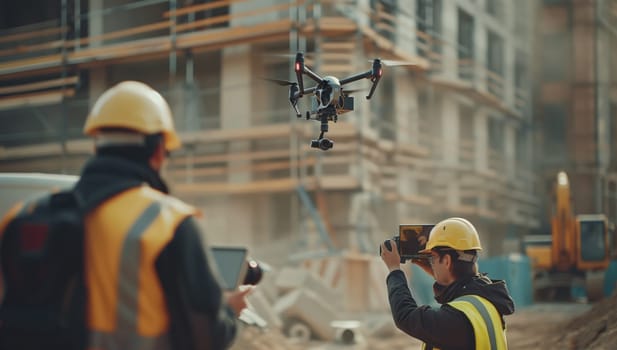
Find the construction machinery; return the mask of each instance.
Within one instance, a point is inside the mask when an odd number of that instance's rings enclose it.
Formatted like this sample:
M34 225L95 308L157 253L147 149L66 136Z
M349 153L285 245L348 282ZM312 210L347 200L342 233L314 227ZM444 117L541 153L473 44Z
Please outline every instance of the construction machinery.
M596 301L603 297L604 276L610 262L608 220L604 214L595 214L575 215L571 200L570 185L567 174L561 170L557 176L555 187L555 195L551 221L551 236L528 236L525 240L525 252L530 257L534 274L534 295L537 300L561 300L573 298L573 290L584 289L588 301Z

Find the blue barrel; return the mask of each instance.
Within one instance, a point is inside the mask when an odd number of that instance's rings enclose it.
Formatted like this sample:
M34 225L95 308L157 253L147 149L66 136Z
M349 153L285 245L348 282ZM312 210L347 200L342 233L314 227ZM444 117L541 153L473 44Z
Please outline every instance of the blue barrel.
M509 254L511 255L486 258L480 258L478 263L480 272L488 273L489 277L494 280L504 280L506 283L517 308L522 308L533 303L533 287L531 261L527 256L520 254Z
M604 291L605 296L610 296L614 293L617 286L617 260L611 261L607 270L605 274L605 278Z

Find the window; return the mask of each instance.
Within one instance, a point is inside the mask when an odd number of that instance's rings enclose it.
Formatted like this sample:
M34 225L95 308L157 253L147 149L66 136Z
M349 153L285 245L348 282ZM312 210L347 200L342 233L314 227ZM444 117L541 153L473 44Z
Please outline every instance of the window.
M546 35L543 38L543 50L541 50L542 64L542 77L544 81L551 82L563 81L568 78L568 67L570 66L569 57L572 57L569 46L567 33L554 33L556 34Z
M566 157L566 128L565 123L567 115L566 109L564 105L554 104L547 104L543 106L542 123L542 135L544 136L542 149L543 155L543 159L550 162L557 162L564 161Z
M514 28L514 32L517 33L521 37L526 37L529 32L529 28L531 27L533 17L529 13L529 8L526 1L518 1L514 7L513 5L514 15L513 22Z
M371 10L376 16L371 16L372 27L377 29L378 33L390 40L394 41L396 33L396 25L395 21L389 19L389 16L396 16L398 10L398 6L396 1L392 0L370 0L370 6ZM379 13L385 13L391 15L386 17L380 16Z
M608 120L609 133L610 145L611 169L617 170L617 101L610 104L610 112Z
M504 72L504 46L503 39L495 33L491 31L488 31L487 38L488 43L487 56L487 62L489 70L502 76Z
M493 117L488 120L489 136L489 145L490 149L500 153L504 151L504 127L502 119L497 119L497 117Z
M473 59L474 55L474 42L473 38L474 32L474 21L472 16L459 8L458 15L458 55L459 59Z
M60 21L61 5L61 0L49 0L45 2L44 7L39 0L22 0L18 1L0 1L0 29L13 28L36 24L49 21Z
M486 9L487 13L491 15L497 19L500 20L504 18L503 13L504 15L504 7L503 0L490 0L486 1Z
M436 52L441 52L441 44L439 40L441 36L441 26L442 28L441 19L442 5L441 0L418 0L416 7L417 30L429 34L433 37L433 41L432 50Z
M518 89L526 89L528 83L527 78L528 80L527 73L528 69L526 61L526 56L524 52L519 51L516 53L514 71L515 87Z
M458 111L459 109L459 163L463 165L473 166L474 160L475 140L474 109L467 105L459 104Z
M528 128L524 126L516 130L516 151L515 149L516 157L516 162L518 166L524 167L529 165L529 155L527 151L528 149L529 135Z

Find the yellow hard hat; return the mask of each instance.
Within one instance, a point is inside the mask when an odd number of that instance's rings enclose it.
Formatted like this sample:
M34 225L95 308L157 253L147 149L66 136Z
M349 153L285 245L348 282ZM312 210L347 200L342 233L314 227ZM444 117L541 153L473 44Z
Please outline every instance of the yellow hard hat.
M83 132L88 135L94 136L103 128L119 128L132 130L145 135L163 133L166 151L170 151L178 148L182 145L174 127L173 118L169 105L159 93L144 83L133 81L124 81L114 86L103 93L95 103L86 121Z
M454 217L443 220L435 225L431 231L425 249L419 252L423 254L428 253L435 247L448 247L457 250L482 250L478 233L473 225L467 220L462 218Z

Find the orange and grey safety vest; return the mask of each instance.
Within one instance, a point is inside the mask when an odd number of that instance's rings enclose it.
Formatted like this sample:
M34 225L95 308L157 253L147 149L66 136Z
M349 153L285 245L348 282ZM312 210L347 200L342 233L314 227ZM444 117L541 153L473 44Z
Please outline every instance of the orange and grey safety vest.
M161 284L157 276L155 262L160 253L171 240L178 225L187 217L196 213L194 208L178 200L146 186L128 190L110 198L87 215L85 222L85 279L87 290L87 312L89 335L89 349L94 350L127 349L162 350L171 348L169 337L170 319Z
M505 330L502 326L501 317L492 303L486 299L476 295L465 295L450 302L447 304L464 313L471 323L474 332L475 346L475 350L507 350L507 344ZM426 344L423 344L423 349L426 349ZM438 348L432 347L437 350Z

